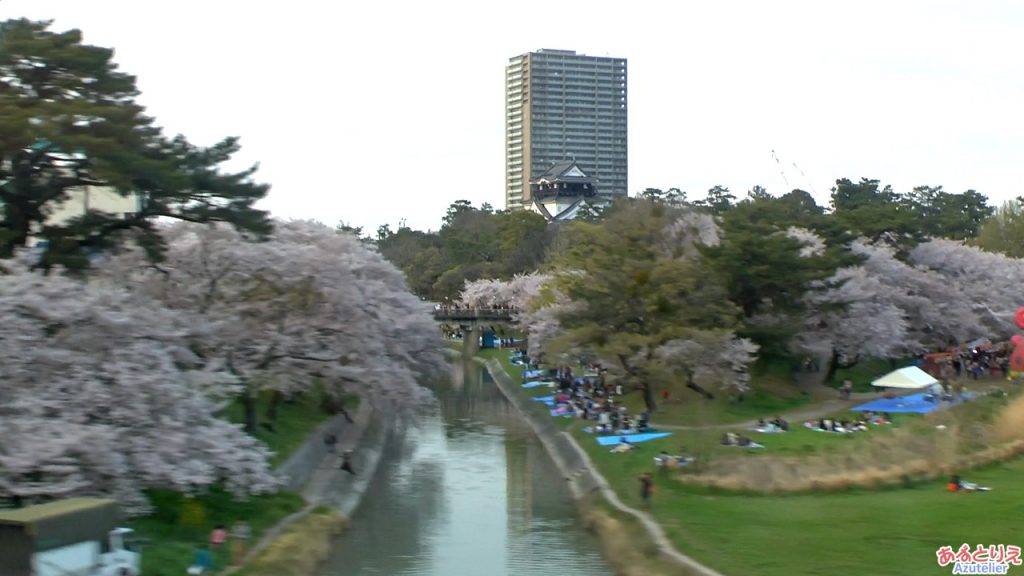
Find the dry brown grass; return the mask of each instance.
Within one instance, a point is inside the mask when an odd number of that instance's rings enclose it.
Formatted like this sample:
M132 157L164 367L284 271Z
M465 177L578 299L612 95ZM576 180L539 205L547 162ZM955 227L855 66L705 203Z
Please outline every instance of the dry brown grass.
M582 516L586 529L597 537L601 544L603 555L609 562L618 576L685 576L690 573L684 568L664 559L654 543L647 538L637 536L645 533L643 528L635 518L608 509L606 504L599 504L596 499L581 503Z
M893 431L891 435L874 441L861 443L833 453L803 457L721 458L704 462L702 467L676 476L683 483L707 486L725 490L776 493L808 491L844 491L853 488L877 488L931 480L964 470L1006 460L1024 454L1024 394L1003 405L988 399L955 409L930 414L920 422Z
M245 576L312 576L318 573L320 566L328 557L333 539L343 532L347 524L346 520L338 513L326 510L314 512L290 526L244 569Z
M1024 395L1019 395L1009 400L1005 408L996 419L992 429L995 437L1005 442L1011 441L1019 437L1024 429Z

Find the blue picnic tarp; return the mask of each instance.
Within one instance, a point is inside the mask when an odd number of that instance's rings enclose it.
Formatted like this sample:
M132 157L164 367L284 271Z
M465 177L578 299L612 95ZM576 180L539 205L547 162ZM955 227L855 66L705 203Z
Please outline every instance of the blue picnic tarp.
M536 378L540 377L544 375L544 370L528 370L523 373L524 378L528 379L532 378Z
M521 386L524 388L533 388L543 386L553 386L555 383L552 381L545 381L535 381L526 383Z
M954 405L973 399L973 395L965 393L958 399L951 402L943 402L930 393L919 393L895 398L880 398L852 408L851 411L866 411L900 413L928 413L943 407Z
M665 432L658 433L649 433L605 436L596 438L599 445L604 446L612 446L620 443L623 438L627 439L631 443L638 443L670 436L673 433Z

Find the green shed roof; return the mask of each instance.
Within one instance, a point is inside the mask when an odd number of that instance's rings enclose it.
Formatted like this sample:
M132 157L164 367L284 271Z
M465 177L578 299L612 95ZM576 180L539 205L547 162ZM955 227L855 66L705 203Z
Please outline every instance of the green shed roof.
M78 513L87 510L106 507L116 506L115 501L97 498L70 498L49 503L17 509L0 510L0 525L25 525L66 515Z

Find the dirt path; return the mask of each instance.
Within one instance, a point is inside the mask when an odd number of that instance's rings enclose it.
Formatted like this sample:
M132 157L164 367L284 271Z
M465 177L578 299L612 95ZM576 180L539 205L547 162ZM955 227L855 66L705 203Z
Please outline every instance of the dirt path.
M802 422L849 410L858 405L880 397L876 392L855 393L848 399L840 399L838 390L824 384L824 378L826 374L823 370L813 371L800 370L793 376L794 384L811 399L808 405L778 414L785 420L791 423ZM720 423L692 426L651 423L657 429L684 431L689 430L723 430L748 429L757 425L757 419L744 422ZM826 366L826 359L819 359L819 366ZM765 417L772 417L776 414L766 414Z
M791 423L801 422L845 411L870 399L877 398L877 394L868 394L866 399L853 397L849 400L834 398L830 400L823 400L815 401L810 405L779 414L783 419ZM658 430L729 430L753 428L757 423L757 419L743 422L721 423L695 426L673 425L654 422L652 426Z

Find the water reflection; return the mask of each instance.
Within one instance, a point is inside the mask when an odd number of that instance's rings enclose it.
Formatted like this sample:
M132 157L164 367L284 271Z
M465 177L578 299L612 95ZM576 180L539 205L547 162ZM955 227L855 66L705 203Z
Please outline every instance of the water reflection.
M437 386L440 412L385 448L379 473L356 514L353 529L339 541L325 575L454 576L464 575L597 576L612 574L599 555L596 543L580 526L562 478L520 418L475 364L469 364L464 374L457 370L451 381Z

